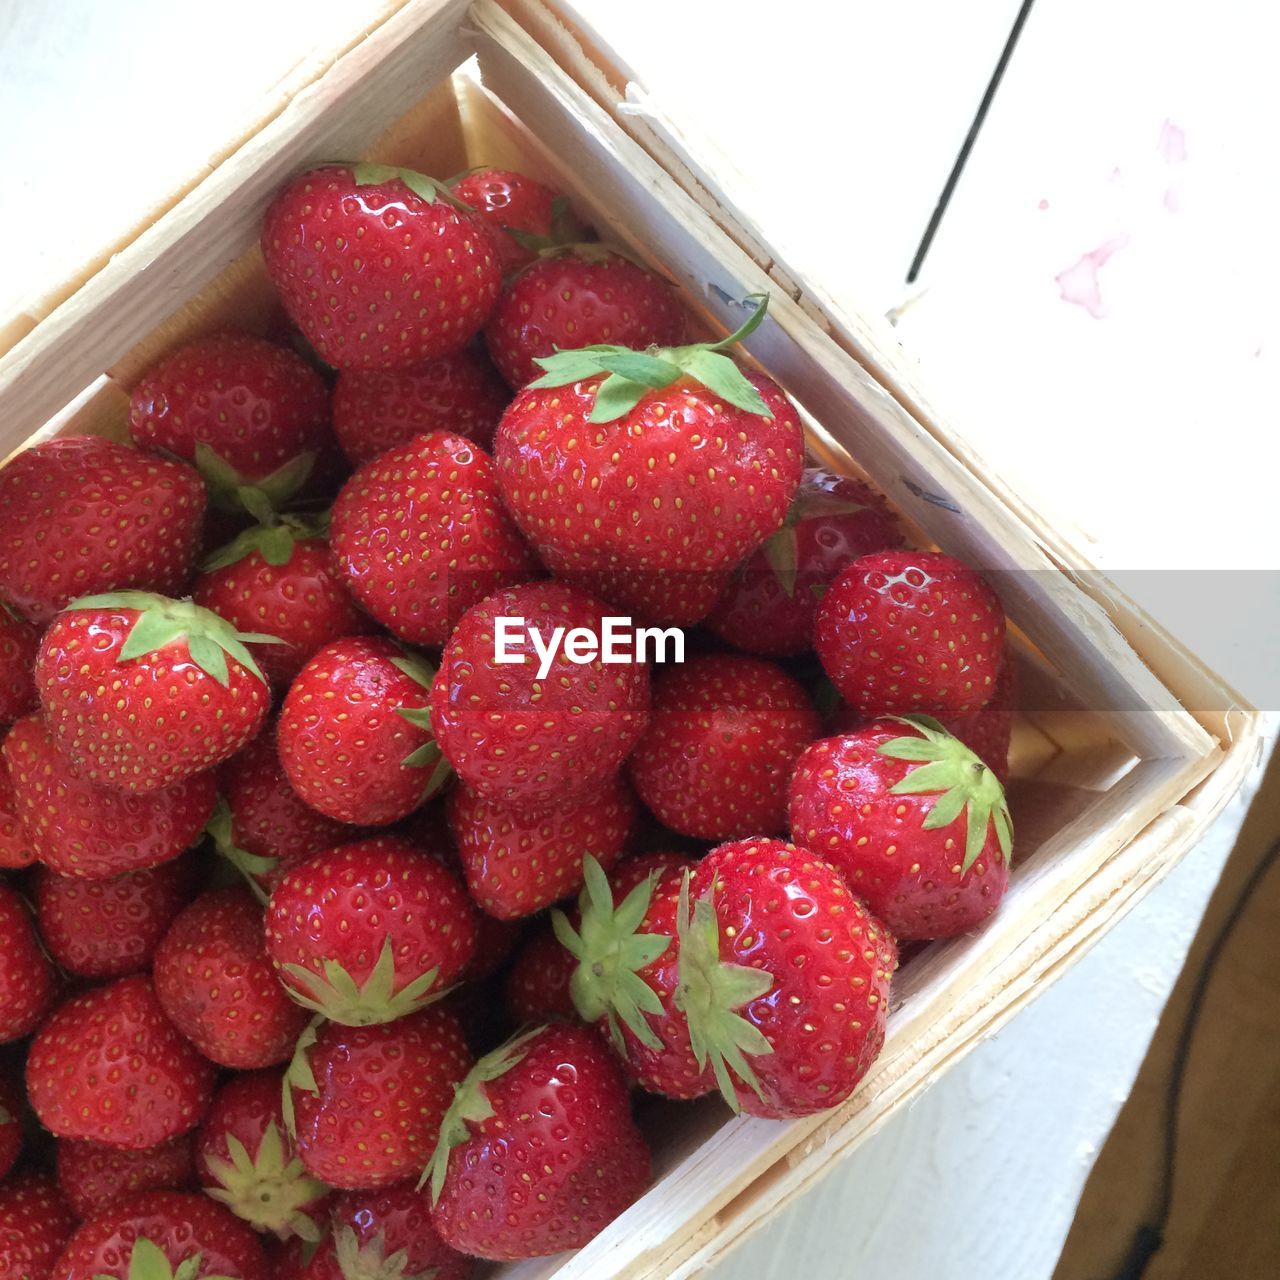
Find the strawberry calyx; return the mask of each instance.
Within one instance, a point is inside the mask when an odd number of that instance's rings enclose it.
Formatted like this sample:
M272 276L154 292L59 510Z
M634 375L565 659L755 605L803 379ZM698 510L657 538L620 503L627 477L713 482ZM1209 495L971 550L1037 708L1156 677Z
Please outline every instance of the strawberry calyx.
M750 316L738 330L718 342L664 348L654 347L642 352L611 344L598 344L574 350L559 351L535 361L545 372L527 386L531 388L552 388L603 377L597 388L589 422L610 423L629 413L650 390L661 390L684 378L692 379L737 408L771 420L774 415L739 365L723 351L751 335L762 322L767 311L768 294L755 294L746 300L755 304Z
M419 746L401 761L401 767L430 770L424 790L419 803L423 803L441 789L452 773L451 765L432 736L430 740ZM435 677L435 668L419 657L407 654L392 660L393 665L429 692ZM433 733L429 706L396 708L396 714L413 726L429 734Z
M610 252L594 241L588 239L588 229L574 214L566 196L557 196L551 203L550 234L544 235L503 225L502 230L524 249L541 257L556 256L570 251L588 261L602 261Z
M308 1242L319 1242L323 1235L321 1225L303 1211L303 1207L326 1195L330 1187L307 1174L300 1158L293 1156L287 1159L284 1138L275 1122L268 1122L255 1156L251 1157L244 1145L235 1135L227 1133L226 1140L230 1161L206 1155L205 1165L217 1180L218 1186L206 1189L206 1194L225 1205L239 1217L261 1231L270 1231L282 1239L295 1235Z
M679 975L674 1001L687 1019L692 1054L701 1070L710 1062L722 1096L736 1113L741 1109L729 1070L762 1098L760 1083L746 1056L770 1055L774 1050L758 1027L737 1012L770 990L775 980L766 971L721 960L719 922L713 905L713 886L695 902L690 902L690 873L686 870L681 887L678 913Z
M293 1093L298 1089L318 1095L319 1085L310 1064L309 1053L317 1042L319 1026L324 1022L323 1016L317 1014L303 1030L295 1044L294 1052L282 1078L282 1115L286 1131L291 1138L296 1138L296 1113Z
M255 481L248 481L205 442L197 442L195 449L195 466L205 481L215 508L232 513L246 512L265 525L271 523L276 513L293 499L303 489L315 466L316 454L312 451L302 451L267 476Z
M885 717L916 728L921 736L895 738L877 748L878 753L889 758L921 763L890 789L890 794L941 793L928 811L922 825L925 830L938 830L964 817L966 826L965 852L960 874L967 872L981 853L989 827L994 827L1001 856L1008 866L1011 858L1013 834L1012 821L1003 786L985 762L932 717L918 714L901 717Z
M419 1189L430 1182L432 1205L438 1202L447 1172L449 1157L453 1148L469 1140L471 1133L470 1125L479 1124L494 1116L494 1110L484 1086L514 1068L527 1055L529 1042L544 1030L544 1025L520 1033L478 1060L464 1079L455 1086L453 1098L443 1118L436 1147L417 1185Z
M409 168L369 163L359 163L350 167L356 187L384 184L398 180L412 192L429 205L441 200L457 209L470 213L474 212L472 206L458 198L445 183Z
M388 1255L386 1251L385 1235L381 1230L370 1240L362 1244L352 1227L344 1226L334 1234L334 1253L343 1280L430 1280L438 1274L438 1268L431 1267L421 1271L408 1272L408 1249L397 1250Z
M197 1252L173 1267L165 1253L147 1237L138 1236L131 1247L127 1280L234 1280L224 1275L211 1275L202 1271L203 1255ZM115 1280L112 1276L98 1273L93 1280Z
M229 543L210 554L201 566L204 571L209 572L234 564L256 552L271 567L281 567L289 563L298 542L326 538L328 533L328 514L314 517L291 515L277 517L273 514L265 521L243 531Z
M579 900L581 927L576 931L562 910L552 911L552 925L556 937L578 962L570 979L570 994L579 1013L587 1023L605 1018L613 1044L625 1059L627 1053L619 1021L643 1044L656 1052L663 1046L643 1014L661 1016L664 1011L660 997L638 973L666 951L672 940L667 936L637 932L648 911L656 878L654 872L633 888L616 908L605 872L595 857L588 855L583 859L584 887Z
M119 663L147 656L179 641L185 642L191 661L224 688L229 686L230 676L227 659L232 658L266 685L267 681L246 644L283 644L279 638L259 633L242 633L214 612L189 602L142 591L125 590L82 597L67 606L65 611L100 609L118 611L136 611L138 616L132 624L118 656Z
M233 817L226 799L219 797L205 830L214 843L216 852L239 871L260 903L265 906L269 899L262 886L262 881L275 870L279 862L277 858L254 854L236 845L233 834Z
M798 569L798 545L797 526L806 521L824 516L855 514L866 509L865 504L846 498L815 486L802 486L789 508L782 527L763 543L762 552L788 598L794 598Z
M348 1026L370 1026L390 1022L423 1009L446 994L445 990L433 990L439 976L438 965L419 974L397 991L394 949L388 936L372 969L363 983L357 984L342 964L327 958L322 961L323 975L301 965L287 962L281 966L292 981L285 986L293 1001L331 1021Z

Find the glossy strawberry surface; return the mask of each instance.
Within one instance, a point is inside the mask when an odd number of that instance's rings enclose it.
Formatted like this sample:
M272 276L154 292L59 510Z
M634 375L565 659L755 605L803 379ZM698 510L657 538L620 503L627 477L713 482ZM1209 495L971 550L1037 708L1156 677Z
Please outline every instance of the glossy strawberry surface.
M504 271L508 273L534 260L538 254L510 232L541 238L552 238L557 193L542 183L524 174L504 169L484 168L463 175L451 184L454 194L470 206L481 219L495 231L494 239Z

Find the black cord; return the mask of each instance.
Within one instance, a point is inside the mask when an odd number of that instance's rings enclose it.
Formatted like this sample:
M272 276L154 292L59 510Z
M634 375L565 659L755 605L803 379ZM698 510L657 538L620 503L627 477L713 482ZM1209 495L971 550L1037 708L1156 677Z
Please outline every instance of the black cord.
M907 284L915 282L978 135L982 127L1033 4L1035 0L1023 0L1013 25L971 125L936 204L906 277Z
M1209 985L1218 961L1257 888L1280 855L1280 839L1270 847L1249 876L1222 923L1206 953L1192 990L1187 1015L1176 1042L1170 1073L1165 1109L1160 1189L1153 1220L1138 1226L1125 1261L1109 1280L1140 1280L1151 1260L1162 1246L1172 1210L1181 1094L1195 1034Z

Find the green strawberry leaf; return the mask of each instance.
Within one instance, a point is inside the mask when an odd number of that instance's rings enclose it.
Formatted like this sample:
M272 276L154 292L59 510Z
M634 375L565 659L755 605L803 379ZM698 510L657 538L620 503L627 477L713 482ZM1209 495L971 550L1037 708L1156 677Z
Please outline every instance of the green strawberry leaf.
M340 1273L345 1280L434 1280L440 1269L433 1267L412 1273L408 1273L408 1255L406 1248L386 1254L385 1232L379 1231L368 1243L362 1244L351 1226L344 1226L334 1233L334 1251Z
M798 553L796 533L794 527L785 525L766 540L762 548L764 556L774 573L788 598L794 597L798 570Z
M430 690L436 674L436 669L424 659L416 655L405 654L392 659L392 664L424 688Z
M197 442L195 449L195 465L206 483L215 508L231 513L247 512L262 524L272 524L277 512L294 499L304 487L315 466L316 454L306 450L283 464L273 473L255 481L248 481L205 442Z
M180 1262L175 1270L164 1252L148 1238L140 1236L134 1240L130 1253L127 1280L232 1280L224 1275L210 1275L202 1272L202 1254L197 1253ZM98 1273L93 1280L114 1280L113 1277Z
M421 173L407 168L367 163L358 163L351 168L356 186L381 185L397 179L428 204L433 204L439 199L462 211L473 212L472 207L453 194L446 184Z
M216 852L239 871L260 903L265 907L268 897L261 882L275 870L279 862L278 858L255 855L237 845L233 833L233 816L225 799L218 797L213 813L205 829L214 842Z
M398 991L393 945L388 935L371 972L362 984L357 984L344 967L329 958L322 961L323 976L304 966L286 962L281 968L292 980L284 985L293 1001L333 1021L348 1026L366 1026L387 1023L426 1007L447 994L447 990L434 990L440 973L437 966L417 975Z
M282 567L290 562L298 541L326 538L328 533L328 518L326 514L316 517L289 515L272 519L271 523L255 525L243 531L234 539L208 556L200 567L207 573L236 563L252 554L257 554L271 567Z
M314 1017L298 1038L291 1060L282 1078L282 1110L286 1131L290 1137L296 1137L296 1116L293 1091L299 1089L318 1095L319 1086L309 1061L309 1053L317 1041L319 1027L325 1019L319 1015Z

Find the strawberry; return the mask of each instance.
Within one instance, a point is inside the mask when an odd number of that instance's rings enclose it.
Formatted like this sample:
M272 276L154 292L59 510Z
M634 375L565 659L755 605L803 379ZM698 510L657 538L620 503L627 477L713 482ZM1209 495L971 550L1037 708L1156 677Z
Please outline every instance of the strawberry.
M179 1191L188 1189L194 1182L194 1143L192 1134L185 1134L149 1148L128 1150L92 1142L61 1139L56 1144L57 1177L60 1190L80 1218L85 1219L95 1216L126 1197L147 1191Z
M492 236L473 213L433 180L408 170L361 163L353 167L326 166L301 174L279 192L267 212L262 230L262 248L267 269L292 319L325 363L338 368L406 369L462 348L485 324L497 298L502 273Z
M406 370L346 370L339 374L333 401L334 430L343 451L353 464L360 466L390 449L402 447L421 434L446 430L468 439L486 450L491 448L496 427L510 399L510 391L482 349L470 346Z
M516 522L554 573L591 575L587 585L615 584L610 599L650 618L665 600L679 615L655 619L688 624L713 606L729 570L781 527L803 472L803 437L797 412L780 388L763 374L743 372L723 350L756 329L766 311L762 301L748 322L723 342L636 352L618 346L559 352L540 361L546 372L516 397L499 426L496 447L499 488Z
M267 948L287 991L298 1003L342 1024L356 1026L387 1022L416 1011L444 992L464 972L475 950L474 912L461 884L441 863L400 839L383 836L326 851L289 870L272 892L266 919Z
M0 1184L0 1276L7 1280L48 1280L55 1275L61 1280L61 1275L54 1271L54 1263L76 1226L76 1214L63 1198L52 1178L43 1175L27 1174Z
M285 1080L285 1117L306 1170L329 1185L344 1189L377 1189L416 1175L430 1156L456 1083L464 1077L472 1064L459 1023L446 1009L435 1007L377 1026L353 1028L325 1021L305 1032Z
M63 1003L46 1021L32 1042L27 1064L27 1085L30 1102L45 1127L59 1137L89 1140L130 1149L147 1148L193 1129L200 1121L212 1095L215 1070L170 1023L162 1011L149 977L137 974L88 991Z
M361 467L341 491L331 513L331 543L338 570L359 604L403 641L430 646L441 646L463 612L489 594L534 576L537 563L501 505L491 458L472 442L448 432L434 432L385 453Z
M466 612L446 645L431 694L432 725L441 749L463 781L479 793L530 812L591 797L616 773L644 730L649 715L648 669L644 664L605 664L599 657L585 665L571 662L561 646L543 679L527 641L522 661L506 666L495 661L495 618L520 618L548 639L556 627L585 629L599 636L606 607L593 597L566 584L538 582L500 591Z
M23 869L36 861L36 852L33 842L27 837L20 818L20 812L9 771L3 756L3 743L0 741L0 869Z
M838 866L849 884L902 940L948 937L971 930L995 910L1007 886L1012 845L1012 826L1004 791L994 774L971 750L927 716L875 720L852 733L815 742L799 759L791 784L790 814L792 834Z
M43 942L56 963L68 973L99 980L120 977L149 968L154 952L175 918L192 894L194 875L190 858L180 858L161 866L125 873L106 880L64 877L42 867L34 883L37 919Z
M268 1280L269 1274L261 1245L252 1230L221 1205L204 1196L165 1191L146 1191L122 1200L83 1224L71 1237L54 1270L57 1280Z
M0 1044L24 1038L40 1024L55 996L54 973L41 945L25 903L12 888L0 881Z
M700 839L724 840L752 832L780 833L786 829L788 781L797 756L820 734L820 721L801 684L772 663L739 655L709 654L670 669L654 682L651 724L630 760L631 777L644 803L671 830Z
M21 618L0 601L0 724L7 724L37 706L37 697L32 671L40 639L39 630Z
M281 1074L273 1071L260 1071L235 1076L219 1090L198 1135L196 1162L199 1180L207 1193L257 1230L284 1238L295 1236L314 1243L320 1241L329 1187L306 1173L284 1125Z
M321 523L291 516L271 524L254 526L205 561L203 573L193 583L193 603L215 613L238 630L266 632L278 640L278 644L248 646L267 678L277 685L288 685L317 650L334 640L371 631L373 627L356 606L334 568Z
M277 738L281 764L291 786L306 803L325 816L345 823L382 826L404 818L438 790L448 778L448 767L433 737L427 704L434 671L424 661L408 655L387 638L355 638L335 641L314 654L292 684L282 705Z
M810 467L781 527L737 569L707 622L710 628L734 647L750 653L774 656L797 654L812 650L818 604L837 574L860 556L902 546L903 534L881 495L859 480Z
M267 954L262 910L246 887L235 886L206 892L179 914L155 953L153 974L155 993L167 1017L213 1063L241 1070L265 1067L287 1061L308 1019L280 987Z
M258 518L294 497L304 485L315 464L318 451L328 443L329 395L323 379L299 354L253 335L227 333L201 338L171 351L146 373L132 391L128 419L130 435L138 447L185 459L201 471L216 502L225 510L247 510Z
M620 856L635 815L635 800L625 780L618 778L604 784L596 794L584 801L566 804L545 813L529 814L460 785L449 796L449 818L472 898L486 912L503 920L528 916L580 890L583 856L591 852L607 869Z
M543 926L519 951L506 977L504 993L508 1008L517 1026L534 1026L550 1020L574 1020L578 1017L570 989L570 981L577 962L561 944L550 927Z
M677 296L662 278L599 244L576 244L538 259L517 274L504 290L485 330L485 341L496 366L513 389L523 387L540 376L539 358L564 350L606 343L641 350L650 346L670 347L682 342L687 329L687 316Z
M593 1032L571 1024L553 1024L521 1035L480 1060L459 1087L441 1126L440 1139L423 1178L430 1181L433 1224L445 1243L462 1252L497 1261L542 1256L582 1246L628 1207L649 1184L650 1152L632 1118L627 1087L613 1057Z
M535 179L510 170L483 168L467 173L450 183L453 194L469 205L494 233L494 239L504 273L509 273L535 260L538 251L533 245L567 243L581 238L581 231L571 213L565 198Z
M25 1097L18 1081L0 1069L0 1183L6 1178L16 1165L23 1147L23 1118L25 1110Z
M199 544L207 494L199 475L185 463L147 455L128 447L92 436L69 436L39 443L16 457L0 471L0 595L37 626L49 622L60 609L79 596L129 587L164 592L180 592L189 578Z
M80 599L57 617L44 636L35 671L46 725L55 744L69 758L87 781L141 794L172 785L226 760L255 735L266 716L270 699L267 683L245 643L270 641L271 637L239 632L216 615L195 605L143 592L125 591Z
M198 839L216 800L216 780L211 772L196 773L163 788L139 796L93 783L59 751L40 716L32 715L15 724L3 744L3 757L13 789L13 805L36 857L57 875L85 879L103 879L172 862Z
M820 604L816 625L816 648L826 672L841 695L863 716L919 713L938 716L958 716L983 707L992 696L1004 645L1006 620L994 591L976 571L945 554L904 550L872 554L855 561L840 574Z

